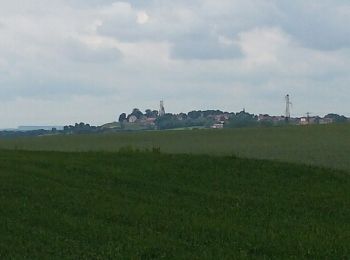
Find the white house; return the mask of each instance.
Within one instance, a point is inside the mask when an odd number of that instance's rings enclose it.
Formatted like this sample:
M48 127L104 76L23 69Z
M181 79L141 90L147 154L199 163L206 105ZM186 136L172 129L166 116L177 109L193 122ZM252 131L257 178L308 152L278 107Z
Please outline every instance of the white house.
M132 115L130 116L128 121L130 122L128 123L135 123L137 121L137 117L134 115Z

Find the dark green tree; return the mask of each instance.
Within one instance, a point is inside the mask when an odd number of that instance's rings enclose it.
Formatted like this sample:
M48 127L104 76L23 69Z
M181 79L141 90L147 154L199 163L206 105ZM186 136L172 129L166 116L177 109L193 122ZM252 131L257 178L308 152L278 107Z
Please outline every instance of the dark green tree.
M244 111L242 111L232 116L229 121L225 124L225 127L232 128L251 127L257 126L258 125L257 116L256 116L253 114L248 113Z
M118 121L121 123L122 123L127 120L127 116L126 113L122 113L119 117Z
M188 113L188 117L192 119L197 119L201 117L202 115L202 111L192 111Z
M333 120L335 124L336 123L343 123L347 122L348 119L345 116L336 114L334 113L332 113L327 115L326 114L325 118L329 118Z
M137 119L139 119L143 117L144 116L142 112L137 108L134 108L132 112L129 116L129 117L133 115L136 116Z

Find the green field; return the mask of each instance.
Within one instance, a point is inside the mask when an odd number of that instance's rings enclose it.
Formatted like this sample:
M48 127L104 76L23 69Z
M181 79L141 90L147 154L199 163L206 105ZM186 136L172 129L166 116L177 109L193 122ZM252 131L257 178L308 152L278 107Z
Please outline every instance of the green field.
M293 127L257 128L245 129L173 131L159 131L87 135L55 136L9 139L0 139L0 149L17 149L59 151L117 151L121 148L128 146L141 149L151 149L159 146L162 152L174 154L185 153L219 155L236 155L240 157L266 159L308 164L350 171L350 124L343 125L333 125L302 127L298 126Z
M326 126L259 128L213 130L159 131L124 133L80 135L61 135L0 139L0 259L160 259L283 259L287 258L298 259L348 259L350 251L350 125L330 125Z
M350 255L350 178L348 172L284 163L238 158L230 156L224 157L200 155L172 155L152 153L115 153L101 152L79 153L56 152L0 151L0 223L0 259L141 259L168 258L179 259L256 259L289 259L347 259Z

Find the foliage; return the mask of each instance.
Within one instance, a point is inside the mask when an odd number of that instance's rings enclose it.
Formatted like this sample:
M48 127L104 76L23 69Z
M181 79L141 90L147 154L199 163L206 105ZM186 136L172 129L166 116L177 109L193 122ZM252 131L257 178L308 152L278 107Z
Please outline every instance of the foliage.
M201 117L202 115L202 111L192 111L188 113L188 117L192 119L197 119Z
M158 116L158 112L157 110L153 110L153 111L149 109L148 108L145 112L145 116L148 118L157 118Z
M63 133L68 134L78 134L95 133L101 131L101 129L95 126L91 126L90 124L86 124L82 122L80 123L75 123L75 125L74 126L70 125L68 126L64 126Z
M244 111L242 111L232 116L231 116L230 120L226 123L225 122L225 127L230 128L253 127L258 125L257 116L256 116L253 114L248 113Z
M143 117L143 113L137 108L134 108L132 112L128 117L128 118L132 116L134 116L138 119L142 118Z
M196 111L196 110L188 113L188 117L192 119L197 119L201 117L207 118L216 116L221 115L222 115L226 112L224 112L220 110L206 110L202 111L200 110Z
M161 130L168 129L182 128L186 127L201 126L209 126L213 123L212 120L206 118L200 117L196 119L193 119L189 117L184 116L183 114L179 115L169 114L165 114L164 116L160 117L157 118L156 122L157 128Z
M347 120L347 117L336 114L329 114L325 116L325 118L329 118L334 120L335 123L343 123L347 122L348 118Z
M126 113L122 113L119 117L118 122L122 123L127 120L127 116Z

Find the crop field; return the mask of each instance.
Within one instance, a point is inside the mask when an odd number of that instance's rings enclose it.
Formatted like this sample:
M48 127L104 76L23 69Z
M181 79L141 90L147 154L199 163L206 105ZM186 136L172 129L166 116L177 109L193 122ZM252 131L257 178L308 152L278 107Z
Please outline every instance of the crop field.
M245 159L229 156L159 154L155 152L58 152L0 151L0 259L24 258L29 259L150 259L158 258L173 259L237 259L263 258L268 259L302 258L319 259L347 259L350 254L350 177L348 172L302 165L261 160Z
M118 151L122 148L129 147L142 150L157 147L161 149L162 153L179 154L183 153L217 155L235 155L240 157L275 160L282 161L300 163L350 171L350 124L334 125L295 127L288 127L212 130L161 131L88 135L54 136L8 139L0 139L0 149L15 149L55 151Z

